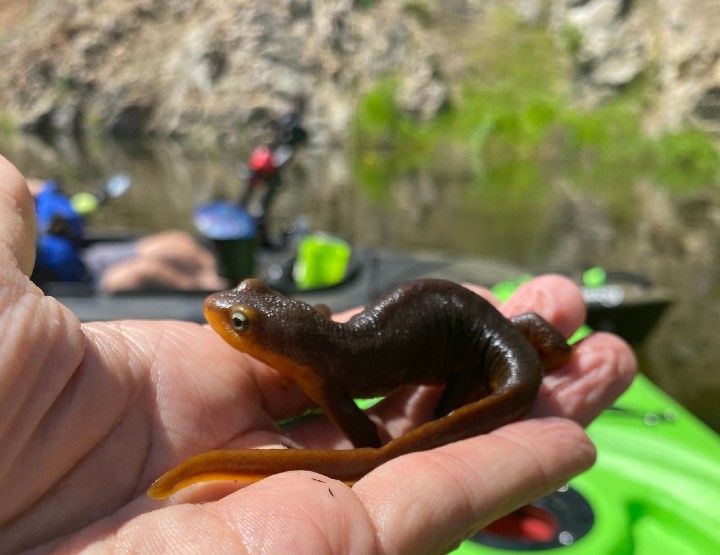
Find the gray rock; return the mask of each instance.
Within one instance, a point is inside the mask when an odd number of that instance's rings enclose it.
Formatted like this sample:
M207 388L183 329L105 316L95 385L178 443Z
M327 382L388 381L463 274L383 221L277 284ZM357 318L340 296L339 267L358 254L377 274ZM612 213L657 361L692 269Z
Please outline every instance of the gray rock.
M449 89L439 72L432 62L428 60L420 60L410 66L406 71L397 91L395 100L400 109L420 121L430 120L449 105Z
M510 9L520 21L532 25L548 24L560 38L570 27L578 37L572 53L576 69L573 86L577 101L587 104L601 102L642 76L649 76L658 89L647 119L649 128L676 127L691 117L709 126L718 120L715 89L720 83L720 0L453 0L438 7L433 2L388 0L362 8L351 0L292 0L285 2L190 0L106 0L75 0L71 2L39 3L35 12L0 35L1 78L0 107L22 126L35 132L74 133L85 127L122 135L192 136L193 144L212 146L213 140L235 145L244 141L253 111L260 108L276 114L285 110L294 94L308 97L306 121L312 124L312 140L333 143L344 142L358 96L389 75L398 77L397 103L401 109L422 121L433 117L449 103L458 74L446 68L463 68L447 45L453 25L472 26L497 8Z

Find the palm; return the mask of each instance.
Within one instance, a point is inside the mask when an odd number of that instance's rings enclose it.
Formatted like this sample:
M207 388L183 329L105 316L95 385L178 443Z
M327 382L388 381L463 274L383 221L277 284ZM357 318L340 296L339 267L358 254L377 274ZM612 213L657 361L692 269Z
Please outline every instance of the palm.
M11 320L14 328L28 330L22 350L28 353L26 366L37 370L24 376L29 392L25 402L44 421L38 430L32 430L33 419L24 419L14 431L28 438L4 458L13 462L6 472L21 477L5 486L5 510L24 514L23 527L50 513L56 516L56 524L73 528L113 511L135 497L143 496L149 481L191 453L223 446L251 431L268 430L267 442L272 441L272 419L263 412L263 396L257 386L263 378L241 370L245 358L226 347L214 333L202 326L176 322L96 324L82 327L68 311L52 300L29 293L22 296L19 304L29 307L19 313L3 310L2 321ZM53 461L51 468L39 468L33 462L41 452L43 461ZM69 506L84 507L82 515L63 510ZM44 497L42 489L61 492ZM39 487L36 500L26 495ZM12 536L13 526L8 527L5 537ZM22 469L37 468L29 474ZM58 323L48 326L48 319ZM71 442L66 436L71 429Z

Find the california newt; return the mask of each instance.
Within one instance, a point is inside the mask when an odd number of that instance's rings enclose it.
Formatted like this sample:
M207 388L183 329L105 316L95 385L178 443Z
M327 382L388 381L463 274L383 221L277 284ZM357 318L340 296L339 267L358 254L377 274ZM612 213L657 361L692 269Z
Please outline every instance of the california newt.
M149 497L164 498L193 483L216 479L252 482L282 471L303 469L315 471L350 484L384 462L410 452L426 450L492 430L525 416L537 398L544 370L554 369L568 361L572 350L560 333L538 314L525 313L508 320L485 299L458 284L442 280L419 280L401 284L343 324L332 320L326 307L318 308L275 292L260 281L250 278L231 290L209 296L203 307L211 327L231 345L265 363L298 384L357 448L344 450L274 449L218 450L194 456L160 477L148 490ZM432 420L381 446L376 426L356 405L352 399L386 395L402 385L446 385Z

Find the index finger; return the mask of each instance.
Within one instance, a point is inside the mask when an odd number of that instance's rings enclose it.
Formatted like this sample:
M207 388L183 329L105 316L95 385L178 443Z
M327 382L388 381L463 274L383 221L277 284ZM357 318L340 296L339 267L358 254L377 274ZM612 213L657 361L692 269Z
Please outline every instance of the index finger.
M364 504L376 527L377 536L385 551L405 553L437 553L446 552L487 524L540 496L547 494L592 465L595 455L593 444L577 425L562 419L542 419L514 423L488 434L449 444L430 451L414 453L389 461L355 484L353 491Z
M535 278L521 285L511 297L499 308L506 317L511 317L524 312L535 312L539 314L559 330L565 337L569 337L584 323L586 315L585 303L579 288L567 277L555 274L547 274Z

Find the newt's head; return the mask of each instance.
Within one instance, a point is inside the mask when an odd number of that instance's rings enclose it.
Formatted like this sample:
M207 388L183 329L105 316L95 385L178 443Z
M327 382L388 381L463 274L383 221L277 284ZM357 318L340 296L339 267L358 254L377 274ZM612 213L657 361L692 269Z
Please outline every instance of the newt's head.
M303 302L289 298L271 289L261 281L256 279L246 279L236 288L209 296L204 302L204 314L211 327L227 342L235 348L273 366L277 366L278 357L295 359L298 355L297 351L307 344L306 332L317 328L317 320L328 320L313 307Z

